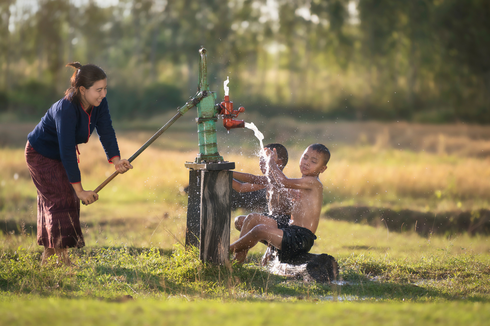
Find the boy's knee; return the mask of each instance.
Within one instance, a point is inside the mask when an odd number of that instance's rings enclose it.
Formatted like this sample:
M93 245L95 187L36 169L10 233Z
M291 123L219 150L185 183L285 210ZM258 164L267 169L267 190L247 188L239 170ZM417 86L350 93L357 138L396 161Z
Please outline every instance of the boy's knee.
M245 223L251 223L254 218L254 214L252 213L249 214L245 216L240 216L242 217L241 222L241 226L245 225ZM240 217L239 215L238 219ZM235 222L236 224L236 219Z
M244 221L246 217L247 216L241 215L236 217L234 222L235 224L235 228L239 231L241 231Z
M248 214L245 218L246 221L250 222L258 219L261 215L256 213L252 213Z

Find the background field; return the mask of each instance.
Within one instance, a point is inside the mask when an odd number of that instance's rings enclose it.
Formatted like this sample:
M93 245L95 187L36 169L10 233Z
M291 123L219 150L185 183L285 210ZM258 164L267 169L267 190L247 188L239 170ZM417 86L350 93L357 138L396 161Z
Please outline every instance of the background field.
M246 324L346 324L487 325L490 315L490 209L490 114L490 33L488 0L251 0L202 0L1 0L0 5L0 325L81 324L87 325ZM70 252L76 268L57 267L55 260L40 268L41 248L36 245L36 192L25 165L23 151L27 134L69 85L72 69L64 66L71 61L101 65L108 75L108 97L123 156L130 157L196 90L200 47L208 49L208 80L219 101L223 96L223 82L229 75L231 100L247 109L239 118L256 124L266 137L265 142L283 142L291 152L286 175L298 177L298 159L306 146L315 142L325 143L333 153L327 172L319 176L324 185L323 209L313 253L331 253L340 264L340 280L329 284L312 283L303 275L285 275L284 270L260 267L258 263L265 247L259 245L251 251L245 265L214 266L200 262L197 252L183 249L186 215L188 170L183 165L197 156L195 113L189 112L134 162L135 170L118 177L100 192L100 201L82 209L81 220L87 247ZM258 143L250 130L233 130L229 133L218 127L219 152L240 171L258 173L257 158ZM80 147L83 185L94 190L112 171L94 134L89 143ZM236 239L239 233L231 228L231 239ZM239 209L232 216L247 212Z
M183 314L201 313L202 305L213 311L225 322L234 318L219 307L223 303L234 312L233 302L252 302L253 322L260 323L261 302L272 302L285 306L270 309L271 317L280 320L285 309L299 313L310 309L312 305L321 305L311 318L318 321L346 310L361 312L369 307L373 309L366 317L367 323L382 320L387 311L398 311L389 318L409 324L432 324L437 321L456 324L463 319L476 325L483 324L482 311L489 308L490 279L490 243L488 233L488 205L490 198L490 131L485 127L470 125L424 125L401 123L298 122L284 118L270 120L257 115L247 115L246 120L255 123L265 135L265 142L282 142L289 148L290 162L285 170L287 175L298 176L298 160L305 146L313 142L323 142L331 149L332 159L327 170L320 178L324 185L324 209L313 253L330 253L339 261L341 281L335 284L318 284L272 274L258 265L265 246L254 247L245 265L216 267L200 263L196 253L183 251L187 199L184 189L189 178L184 162L194 160L197 153L197 138L193 116L185 116L133 162L135 169L126 174L119 176L101 191L99 202L82 208L81 219L87 247L72 252L72 258L79 268L39 268L41 248L35 244L36 216L36 192L25 165L23 154L26 136L33 124L1 124L0 175L0 255L2 262L0 269L1 309L17 311L2 316L3 321L27 321L25 313L36 315L60 306L70 307L70 299L80 299L88 321L97 312L92 299L101 300L106 310L132 321L140 320L133 311L144 311L147 318L155 318L143 306L149 305L166 315L174 306ZM219 126L218 142L220 154L236 164L236 170L259 173L257 158L258 142L249 129L237 129L227 133ZM106 164L102 148L95 134L88 143L79 148L84 188L93 189L112 173L112 166ZM116 123L122 155L129 158L171 115L157 117L148 122ZM46 322L58 318L55 313L47 313ZM129 305L125 313L119 311L118 305ZM407 323L405 310L415 314ZM22 302L37 301L38 309ZM335 308L327 308L330 301L337 301ZM239 233L231 229L232 242ZM232 211L232 217L246 211ZM383 302L372 307L367 302Z

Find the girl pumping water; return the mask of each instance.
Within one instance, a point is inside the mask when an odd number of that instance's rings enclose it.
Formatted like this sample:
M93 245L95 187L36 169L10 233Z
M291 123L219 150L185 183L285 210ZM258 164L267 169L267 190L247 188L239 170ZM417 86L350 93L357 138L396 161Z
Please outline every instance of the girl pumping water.
M92 190L85 190L82 185L78 158L80 154L78 144L88 142L90 135L96 130L109 162L113 164L117 173L124 173L133 168L129 161L121 157L106 98L107 90L107 75L99 66L91 64L81 65L78 61L65 65L75 69L71 79L71 85L65 92L65 96L50 107L35 128L28 134L25 152L26 161L33 181L37 189L37 243L44 247L42 264L46 263L47 259L55 253L65 265L71 265L67 248L79 248L85 245L80 225L80 202L87 206L98 200L98 194Z

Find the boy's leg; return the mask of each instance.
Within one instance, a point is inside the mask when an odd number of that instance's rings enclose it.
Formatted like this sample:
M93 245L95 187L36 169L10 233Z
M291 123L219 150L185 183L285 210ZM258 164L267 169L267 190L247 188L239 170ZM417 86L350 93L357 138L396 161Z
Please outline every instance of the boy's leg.
M246 216L246 217L242 223L241 231L240 236L241 237L250 231L251 229L260 224L264 224L273 226L277 227L277 222L273 219L267 216L261 214L255 213L251 213Z
M239 231L241 231L244 223L247 218L248 217L250 216L261 215L256 213L252 213L248 215L241 215L236 217L234 221L235 224L235 228Z
M265 239L259 239L255 241L256 236L262 237L261 228L257 228L254 232L247 236L251 231L251 230L256 228L258 226L269 226L283 232L277 228L277 222L270 218L261 214L256 213L252 213L247 215L242 224L241 230L240 237L235 243L230 246L230 251L235 253L235 257L233 258L242 264L245 259L249 249L257 244L257 242L262 240L269 241ZM245 236L248 238L241 243L247 243L248 240L253 239L252 243L248 248L243 247L243 245L239 247L232 246ZM281 240L282 242L282 235Z
M281 249L282 238L283 236L283 231L276 226L265 224L260 224L253 227L250 231L245 234L241 235L239 239L233 243L230 247L230 251L235 253L235 258L238 262L242 263L245 259L249 249L256 245L259 241L264 240L271 244L276 248ZM243 227L242 232L243 234Z
M235 221L235 228L239 231L241 231L244 221L245 220L247 216L243 215L241 215L236 217L234 223Z

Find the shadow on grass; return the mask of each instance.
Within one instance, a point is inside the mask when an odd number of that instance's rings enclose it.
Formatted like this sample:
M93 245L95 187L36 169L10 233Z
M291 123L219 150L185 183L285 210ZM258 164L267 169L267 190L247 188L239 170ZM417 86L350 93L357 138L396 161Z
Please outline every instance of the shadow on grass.
M454 296L434 289L421 287L413 284L402 284L394 282L385 282L373 281L366 278L365 280L354 283L335 287L333 292L339 296L343 296L356 297L360 300L367 299L392 300L407 300L434 299L456 300Z
M148 262L146 266L138 269L119 266L112 263L97 263L95 267L95 273L103 279L115 280L131 289L140 289L143 283L145 290L173 295L197 296L202 298L226 297L241 300L259 299L264 294L287 296L300 296L305 294L305 290L300 287L288 287L282 284L286 278L268 273L267 271L256 266L224 265L219 266L209 263L203 263L199 259L194 247L190 252L181 252L170 250L138 248L125 248L107 247L102 250L91 251L86 254L101 261L104 259L100 254L120 252L122 256L127 256L123 260L131 259L128 255L134 257L147 257L152 260L156 251L161 255L160 262ZM240 294L245 291L246 295ZM135 293L140 291L134 290Z
M348 206L342 207L330 208L326 213L327 217L333 220L344 221L356 223L362 223L378 227L386 227L391 232L401 232L410 230L414 230L419 234L426 237L432 234L440 234L445 235L463 233L467 233L471 235L481 234L486 235L490 235L490 210L484 209L463 212L459 211L452 211L437 213L416 211L405 209L397 211L388 208L384 208L361 206Z
M342 273L343 282L326 284L293 279L271 274L265 269L258 266L260 256L252 254L245 265L218 266L201 262L195 249L186 251L181 248L174 250L154 248L119 247L102 247L98 248L85 248L74 250L72 255L79 268L57 267L53 265L40 268L40 253L21 250L2 253L0 271L0 292L10 295L14 294L34 294L45 297L90 298L120 302L137 296L144 297L181 296L200 299L219 298L240 301L256 301L313 298L330 298L334 300L346 297L356 301L363 300L460 300L467 300L448 288L440 290L430 284L388 280L372 277L372 271L360 273L350 269ZM489 299L482 294L470 295L471 301L488 303Z
M138 247L128 246L101 246L99 247L86 247L78 249L74 249L80 257L81 256L95 257L102 251L126 253L132 256L138 256L147 253L151 251L155 251L159 253L163 257L169 257L173 254L174 250L172 249L166 249L153 247L149 248Z

